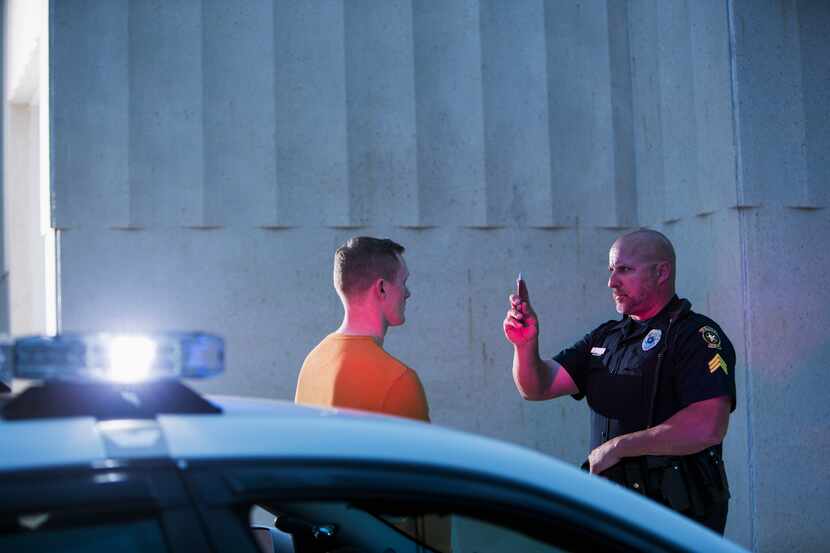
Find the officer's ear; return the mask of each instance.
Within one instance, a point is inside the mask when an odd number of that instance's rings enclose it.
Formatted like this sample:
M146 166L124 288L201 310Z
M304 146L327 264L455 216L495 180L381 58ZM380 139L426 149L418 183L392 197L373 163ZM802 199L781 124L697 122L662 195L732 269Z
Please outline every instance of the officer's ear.
M663 284L668 281L671 277L672 268L669 262L664 261L657 263L655 269L657 274L657 278L658 284Z

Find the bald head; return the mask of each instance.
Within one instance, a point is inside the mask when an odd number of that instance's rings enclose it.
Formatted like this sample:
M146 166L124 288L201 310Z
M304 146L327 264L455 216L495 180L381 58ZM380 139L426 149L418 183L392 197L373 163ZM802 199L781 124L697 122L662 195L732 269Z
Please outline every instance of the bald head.
M639 229L619 237L612 246L609 252L609 269L610 273L608 285L611 288L617 311L638 320L648 319L656 314L668 303L675 293L675 255L673 245L662 233L648 229Z
M650 229L638 229L622 236L615 241L614 246L623 249L633 258L644 263L655 263L666 262L670 264L672 275L674 277L676 262L675 252L673 246L667 237L660 232Z

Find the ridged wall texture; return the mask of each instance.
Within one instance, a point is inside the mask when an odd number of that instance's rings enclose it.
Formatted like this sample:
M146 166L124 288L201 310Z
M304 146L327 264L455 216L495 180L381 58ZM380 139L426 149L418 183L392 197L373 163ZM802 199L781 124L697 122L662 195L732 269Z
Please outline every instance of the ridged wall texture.
M413 293L406 326L391 330L386 347L422 374L435 422L504 438L577 463L587 454L587 408L569 399L534 404L521 401L510 376L511 352L500 326L517 271L524 271L541 320L543 352L551 355L614 314L606 284L608 247L619 233L641 225L664 230L678 246L680 293L724 326L738 349L738 404L725 447L734 496L727 535L758 550L811 549L828 525L830 489L815 489L815 475L827 473L829 408L818 377L830 350L827 287L821 284L830 262L824 242L828 234L830 7L822 1L562 0L420 2L412 0L285 1L59 0L51 4L51 81L53 224L60 234L60 323L63 330L199 328L225 335L228 344L228 374L200 387L207 391L291 399L302 358L323 336L339 325L341 310L330 281L333 249L353 234L388 236L406 245ZM798 475L787 459L799 457Z

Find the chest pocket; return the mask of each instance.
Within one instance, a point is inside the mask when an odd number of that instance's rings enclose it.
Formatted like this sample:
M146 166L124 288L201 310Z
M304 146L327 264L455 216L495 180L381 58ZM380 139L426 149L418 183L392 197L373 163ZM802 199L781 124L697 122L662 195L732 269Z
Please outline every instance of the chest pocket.
M587 388L586 399L593 410L605 417L613 419L625 419L630 417L640 409L643 403L644 393L644 387L641 366L633 365L624 369L625 363L615 363L616 359L606 353L601 357L592 357L589 365L590 369L587 380Z
M656 362L658 352L658 348L654 348L648 351L643 351L641 345L641 340L632 340L624 343L619 346L610 354L606 353L607 359L603 360L603 364L607 367L609 373L618 376L635 376L640 377L650 374Z

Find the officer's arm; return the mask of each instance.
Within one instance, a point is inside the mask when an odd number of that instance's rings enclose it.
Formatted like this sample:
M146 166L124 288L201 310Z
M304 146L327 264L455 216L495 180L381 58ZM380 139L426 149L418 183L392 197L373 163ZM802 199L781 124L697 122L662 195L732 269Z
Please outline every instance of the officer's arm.
M662 423L648 429L620 436L611 441L617 442L613 449L618 458L646 455L687 455L695 453L722 442L727 432L731 403L729 396L721 396L690 404Z
M538 319L535 312L530 305L529 299L523 299L517 295L511 295L509 299L511 306L503 323L505 336L514 345L514 354L512 371L515 384L521 396L527 400L543 400L578 393L578 388L568 372L556 360L542 360L539 355L538 340Z
M561 364L554 360L544 360L539 357L538 346L535 344L524 348L518 347L514 348L513 371L513 376L515 384L522 398L535 401L549 399L578 393L578 388L568 372Z

